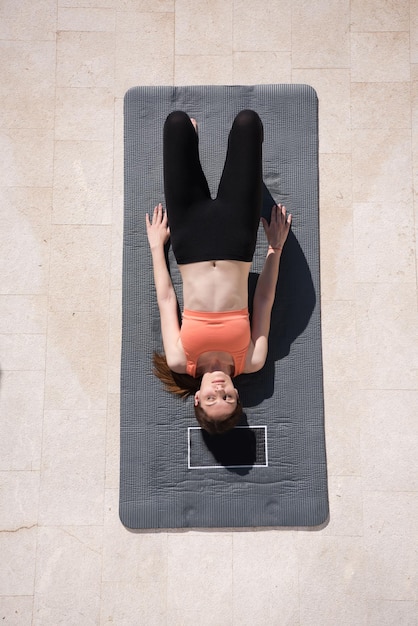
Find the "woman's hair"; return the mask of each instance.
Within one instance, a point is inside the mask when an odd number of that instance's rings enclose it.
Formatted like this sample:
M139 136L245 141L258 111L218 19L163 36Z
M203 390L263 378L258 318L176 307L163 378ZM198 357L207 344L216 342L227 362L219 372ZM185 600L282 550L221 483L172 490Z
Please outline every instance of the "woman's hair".
M187 374L180 374L173 371L169 368L165 355L154 352L153 357L153 367L154 373L163 384L167 391L185 400L188 396L193 395L199 390L201 382L201 378L195 378Z
M202 377L195 378L187 374L179 374L171 370L168 365L165 355L154 352L153 357L153 368L155 374L163 384L167 391L185 400L188 397L195 394L200 388ZM235 410L223 420L209 418L206 414L203 408L199 405L194 405L196 419L201 427L211 435L220 434L227 432L236 426L240 419L243 411L239 398Z
M198 404L194 406L196 419L201 427L211 435L218 435L223 434L233 429L239 422L243 412L242 406L238 398L237 400L237 405L232 414L228 415L224 420L210 418L205 412L203 408Z

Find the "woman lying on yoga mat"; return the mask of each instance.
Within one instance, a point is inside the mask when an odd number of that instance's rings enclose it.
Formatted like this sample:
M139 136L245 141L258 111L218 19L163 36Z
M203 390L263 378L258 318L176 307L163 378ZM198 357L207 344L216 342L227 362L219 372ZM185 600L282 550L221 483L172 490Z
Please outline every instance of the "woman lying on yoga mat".
M216 199L212 199L199 157L196 121L181 111L175 111L168 116L164 126L164 182L167 213L159 203L151 217L146 215L147 234L152 255L155 285L161 320L162 337L165 355L154 354L154 370L169 391L185 398L194 392L195 413L200 425L211 434L228 431L238 423L242 410L232 377L261 370L266 360L271 313L274 300L281 252L291 226L291 216L281 204L272 207L270 223L261 218L268 243L266 259L255 290L251 326L248 311L248 277L255 249L262 202L262 155L263 125L255 111L243 110L236 116L229 135L226 159ZM170 238L182 278L184 308L181 326L178 317L178 303L166 263L164 247Z

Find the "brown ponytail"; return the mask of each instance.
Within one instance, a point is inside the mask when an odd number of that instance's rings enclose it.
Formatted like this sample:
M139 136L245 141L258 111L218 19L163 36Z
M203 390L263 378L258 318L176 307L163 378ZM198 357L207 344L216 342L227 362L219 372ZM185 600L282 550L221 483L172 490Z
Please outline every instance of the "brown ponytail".
M200 388L201 378L194 378L187 374L180 374L173 371L169 368L165 355L154 352L153 357L153 369L154 373L163 384L167 391L185 400L188 396L193 395Z

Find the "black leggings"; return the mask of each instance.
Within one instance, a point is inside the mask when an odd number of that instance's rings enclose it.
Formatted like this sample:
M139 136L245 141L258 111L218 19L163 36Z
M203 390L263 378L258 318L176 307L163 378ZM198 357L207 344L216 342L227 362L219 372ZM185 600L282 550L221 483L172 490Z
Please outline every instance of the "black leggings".
M262 156L263 126L258 114L251 110L243 110L236 116L229 134L226 159L216 198L212 200L207 182L200 163L198 145L198 136L188 115L180 110L169 113L164 126L164 182L166 206L171 235L171 243L177 262L183 264L209 260L227 260L252 261L255 248L262 203Z

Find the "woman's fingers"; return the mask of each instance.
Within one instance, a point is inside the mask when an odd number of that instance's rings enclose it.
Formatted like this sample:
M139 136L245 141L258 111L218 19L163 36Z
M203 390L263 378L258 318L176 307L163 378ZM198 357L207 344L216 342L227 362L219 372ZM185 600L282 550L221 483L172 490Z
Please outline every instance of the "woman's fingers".
M292 221L292 216L289 212L289 214L287 214L286 207L283 205L279 204L278 207L280 210L285 223L290 226L290 225Z
M158 225L162 223L165 224L167 223L167 215L165 212L163 215L163 210L162 203L160 203L154 207L153 215L151 220L148 213L146 213L146 221L147 227L154 225Z
M278 209L279 211L278 205L273 205L271 213L271 220L276 221L277 221L278 215Z
M280 203L276 205L273 205L271 215L271 219L278 222L282 217L286 222L286 207Z

